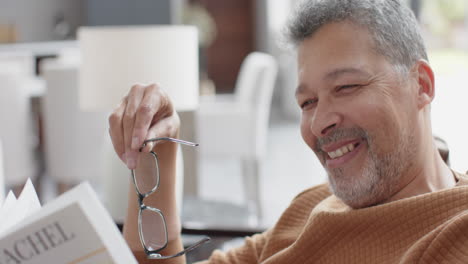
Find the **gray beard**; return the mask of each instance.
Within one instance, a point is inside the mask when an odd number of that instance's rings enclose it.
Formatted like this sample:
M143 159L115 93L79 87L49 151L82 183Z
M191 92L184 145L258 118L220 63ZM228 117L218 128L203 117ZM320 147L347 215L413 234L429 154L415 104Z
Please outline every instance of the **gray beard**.
M405 171L410 168L414 157L414 141L411 137L403 136L406 142L400 142L400 146L392 153L379 155L374 148L375 144L368 137L368 162L365 166L361 175L346 175L343 169L339 168L335 169L327 169L331 191L346 204L353 208L360 208L367 207L378 204L386 200L396 193L399 189L402 176Z

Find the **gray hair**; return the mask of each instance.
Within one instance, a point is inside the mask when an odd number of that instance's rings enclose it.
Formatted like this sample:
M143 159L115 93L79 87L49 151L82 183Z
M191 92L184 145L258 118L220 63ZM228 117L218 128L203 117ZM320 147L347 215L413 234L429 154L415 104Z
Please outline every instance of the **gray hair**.
M304 0L297 5L285 28L285 36L288 43L296 47L303 41L314 34L323 25L335 22L339 22L347 20L365 28L369 31L372 37L376 51L387 58L389 62L400 68L407 71L420 59L428 60L426 51L420 31L419 24L413 13L406 5L398 0Z

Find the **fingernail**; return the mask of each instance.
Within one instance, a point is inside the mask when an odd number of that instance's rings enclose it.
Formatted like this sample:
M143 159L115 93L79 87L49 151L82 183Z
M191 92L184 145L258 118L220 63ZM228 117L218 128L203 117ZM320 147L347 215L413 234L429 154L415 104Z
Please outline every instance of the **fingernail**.
M127 167L130 169L135 169L136 167L136 158L133 152L129 153L127 153L126 157L127 163Z
M131 145L132 149L137 149L141 146L139 146L139 141L138 137L133 137L132 139L132 143Z
M149 151L153 150L154 144L154 142L150 142L147 144L147 148Z

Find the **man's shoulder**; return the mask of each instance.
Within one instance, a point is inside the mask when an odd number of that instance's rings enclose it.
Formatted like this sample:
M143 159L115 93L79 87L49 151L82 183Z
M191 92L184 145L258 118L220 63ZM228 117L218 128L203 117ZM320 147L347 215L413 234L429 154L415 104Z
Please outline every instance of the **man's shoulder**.
M320 202L331 195L330 189L328 183L324 183L316 186L311 187L305 190L300 193L294 198L292 203L298 203L305 202L309 204L312 203L318 204Z

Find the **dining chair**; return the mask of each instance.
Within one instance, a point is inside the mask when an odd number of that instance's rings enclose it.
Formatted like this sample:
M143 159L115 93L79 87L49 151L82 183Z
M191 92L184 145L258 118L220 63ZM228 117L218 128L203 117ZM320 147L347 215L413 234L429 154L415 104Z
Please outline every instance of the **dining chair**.
M197 135L199 139L201 158L220 157L234 157L241 162L244 189L246 195L245 199L250 213L255 216L254 221L261 221L262 215L262 209L260 193L260 183L261 167L267 148L268 129L272 96L276 80L278 68L276 60L270 55L258 52L253 52L246 57L241 66L235 86L234 93L226 95L218 95L202 98L197 116Z

